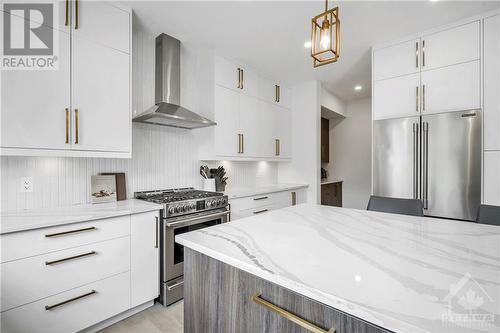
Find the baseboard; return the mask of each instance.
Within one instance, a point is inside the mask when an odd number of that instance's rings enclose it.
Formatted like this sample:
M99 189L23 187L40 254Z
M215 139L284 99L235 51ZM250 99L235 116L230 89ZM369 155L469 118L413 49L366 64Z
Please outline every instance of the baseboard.
M79 332L83 333L93 333L103 329L116 323L127 318L144 310L154 305L154 300L145 303L123 312L117 315L107 319L103 321L81 331Z

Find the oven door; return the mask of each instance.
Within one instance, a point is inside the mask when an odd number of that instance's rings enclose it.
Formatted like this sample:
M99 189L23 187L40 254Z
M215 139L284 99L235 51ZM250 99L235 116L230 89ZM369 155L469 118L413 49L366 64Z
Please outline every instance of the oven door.
M217 210L207 213L208 212L199 213L173 219L165 219L163 225L163 238L165 246L163 248L163 257L162 278L163 282L169 281L183 275L183 266L184 248L182 245L175 243L175 236L185 233L223 223L228 222L230 211L226 209Z

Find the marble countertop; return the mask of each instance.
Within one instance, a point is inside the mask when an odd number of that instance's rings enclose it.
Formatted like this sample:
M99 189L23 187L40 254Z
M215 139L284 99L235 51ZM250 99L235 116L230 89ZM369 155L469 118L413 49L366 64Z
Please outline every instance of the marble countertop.
M134 214L162 209L162 205L155 204L140 200L132 199L109 203L77 205L71 206L26 210L0 212L0 234L41 228L99 219Z
M395 332L500 332L500 227L464 222L372 212L334 207L303 204L176 236L176 241L187 247L371 323Z
M343 180L338 178L328 178L326 179L321 179L321 185L331 184L334 183L338 183L343 182Z
M231 188L223 193L227 195L229 199L233 199L246 197L265 194L277 192L293 190L302 188L306 188L309 186L306 184L272 184L268 185L254 187L247 187Z

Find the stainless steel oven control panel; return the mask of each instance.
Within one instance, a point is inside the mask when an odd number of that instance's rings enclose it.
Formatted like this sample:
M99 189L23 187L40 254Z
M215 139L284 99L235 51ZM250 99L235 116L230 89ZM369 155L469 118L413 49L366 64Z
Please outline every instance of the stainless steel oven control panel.
M220 208L227 206L228 202L227 196L219 196L221 197L207 198L208 199L194 200L183 201L172 203L166 204L165 211L166 217L173 217L183 215Z

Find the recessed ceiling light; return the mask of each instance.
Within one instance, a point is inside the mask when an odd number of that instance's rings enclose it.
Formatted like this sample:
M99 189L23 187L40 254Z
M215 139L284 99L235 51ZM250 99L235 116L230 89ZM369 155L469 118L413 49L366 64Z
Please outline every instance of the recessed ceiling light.
M362 86L360 85L356 85L354 88L354 90L358 91L362 90Z
M307 48L311 48L311 41L308 41L304 42L304 47Z

